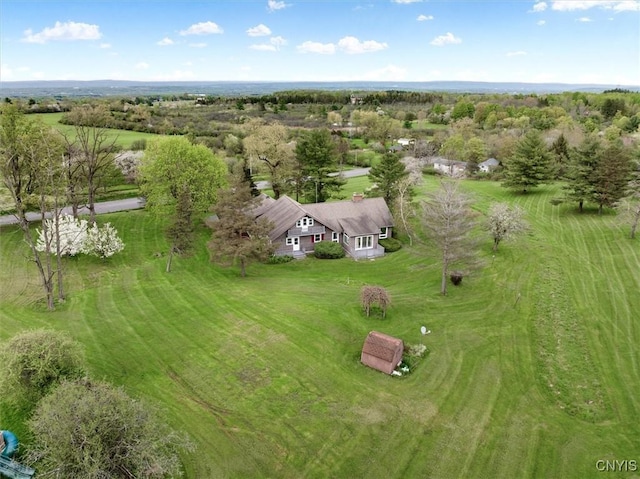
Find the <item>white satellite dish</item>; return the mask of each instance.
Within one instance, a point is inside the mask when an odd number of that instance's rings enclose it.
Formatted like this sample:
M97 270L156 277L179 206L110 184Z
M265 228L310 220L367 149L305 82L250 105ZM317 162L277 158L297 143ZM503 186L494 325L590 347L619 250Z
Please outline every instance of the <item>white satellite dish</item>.
M425 326L422 326L421 329L421 334L423 335L427 334L427 330Z

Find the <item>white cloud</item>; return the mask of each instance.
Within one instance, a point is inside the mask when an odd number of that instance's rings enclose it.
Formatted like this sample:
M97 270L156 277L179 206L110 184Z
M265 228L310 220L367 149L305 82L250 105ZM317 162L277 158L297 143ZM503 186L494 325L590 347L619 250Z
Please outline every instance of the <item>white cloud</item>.
M280 36L277 36L270 38L270 44L258 44L250 45L249 48L254 50L263 51L278 51L282 45L283 46L287 44L287 40Z
M539 26L543 26L547 23L546 22L545 20L539 20L539 21L535 23Z
M250 49L260 51L276 51L277 49L274 45L268 44L255 44L249 46Z
M576 21L584 23L592 22L593 20L588 17L581 17L576 20Z
M28 43L36 43L43 44L52 41L58 41L62 40L66 41L83 40L96 40L102 37L99 26L85 23L79 23L71 21L63 23L57 21L53 27L47 27L40 32L34 34L32 29L24 30L25 37L21 40Z
M511 52L507 52L506 56L509 57L523 56L527 55L527 52L523 51L515 51Z
M334 54L336 50L336 46L332 43L324 44L318 42L306 41L299 45L298 44L297 50L302 53L332 54Z
M174 41L168 37L166 37L164 38L156 43L156 44L160 46L164 46L173 45L174 43Z
M287 4L283 1L272 0L268 0L267 11L272 12L283 9L291 5Z
M443 46L449 44L458 44L462 43L462 39L454 36L451 32L447 32L445 35L441 35L433 39L429 44L436 46Z
M287 44L288 43L286 39L281 36L276 36L271 38L270 39L270 43L277 48L278 48Z
M402 4L406 4L417 3L424 1L422 0L392 0L392 3Z
M564 11L587 10L593 8L612 9L619 12L624 11L640 11L640 3L632 0L554 0L552 4L552 9L558 11Z
M546 2L542 1L541 2L537 2L533 7L532 12L542 12L546 10L548 5L547 4Z
M148 63L144 62L140 62L135 65L135 67L136 69L141 70L145 70L149 68L150 66Z
M432 20L435 18L431 15L424 15L422 14L417 17L417 21L427 21Z
M374 52L386 49L389 46L385 43L381 43L373 40L361 41L355 37L351 36L347 36L339 40L338 47L347 54L357 54Z
M109 49L113 46L111 44L107 43L103 43L98 46L102 49Z
M247 35L252 37L267 36L271 35L271 31L268 27L263 24L260 24L256 26L251 28L250 28L246 31Z
M189 35L200 35L219 34L223 34L223 29L219 27L216 23L209 21L205 22L202 22L191 25L189 28L180 32L180 35L184 36Z
M616 3L613 8L614 10L619 12L624 11L640 11L640 3L636 0L627 0L623 1L620 1Z

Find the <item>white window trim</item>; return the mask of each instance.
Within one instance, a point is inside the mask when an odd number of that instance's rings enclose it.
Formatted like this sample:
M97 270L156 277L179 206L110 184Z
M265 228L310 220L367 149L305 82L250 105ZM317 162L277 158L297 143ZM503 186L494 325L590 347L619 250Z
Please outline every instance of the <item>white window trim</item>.
M314 219L311 217L306 216L296 221L296 227L304 227L313 226L314 224Z
M337 232L332 232L332 241L335 242L339 242L339 233Z
M356 237L355 250L373 249L373 235L367 235L365 236L360 236ZM362 247L363 243L367 243L368 245L363 246Z
M314 243L322 241L322 235L321 233L319 234L314 234Z
M343 233L343 242L344 244L349 245L349 235L345 233Z
M388 227L385 227L381 228L381 231L379 235L379 239L386 239L388 236ZM384 230L384 233L381 232Z
M293 245L293 238L291 237L287 237L286 240L286 245L290 246Z

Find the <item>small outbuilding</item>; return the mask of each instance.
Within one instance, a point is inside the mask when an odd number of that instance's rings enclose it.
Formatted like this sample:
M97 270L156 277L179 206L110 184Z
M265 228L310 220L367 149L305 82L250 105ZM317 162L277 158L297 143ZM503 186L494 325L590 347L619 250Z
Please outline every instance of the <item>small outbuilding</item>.
M364 343L361 355L361 362L367 366L390 375L394 371L401 361L403 356L404 344L402 340L376 331L371 331L368 335Z

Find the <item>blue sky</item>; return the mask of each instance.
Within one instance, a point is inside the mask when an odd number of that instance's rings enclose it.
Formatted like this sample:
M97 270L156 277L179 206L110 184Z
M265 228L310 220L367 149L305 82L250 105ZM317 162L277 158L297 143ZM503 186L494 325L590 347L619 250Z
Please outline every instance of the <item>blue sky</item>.
M80 80L113 79L155 81L482 81L589 83L640 85L640 0L490 0L220 0L0 0L0 81L35 80Z

